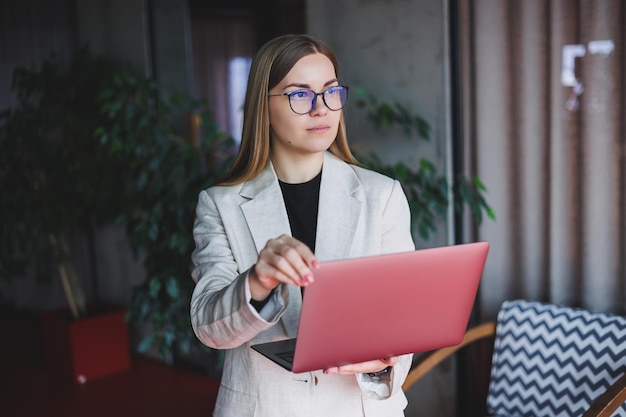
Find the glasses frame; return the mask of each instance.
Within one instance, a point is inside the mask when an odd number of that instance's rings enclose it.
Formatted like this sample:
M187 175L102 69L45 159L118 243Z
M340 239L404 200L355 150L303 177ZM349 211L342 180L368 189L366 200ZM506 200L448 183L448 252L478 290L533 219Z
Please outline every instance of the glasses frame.
M287 96L291 110L295 113L300 115L304 115L310 113L315 107L317 103L317 97L321 96L324 104L329 110L334 111L338 111L344 108L348 98L349 87L341 85L329 87L321 92L316 92L310 89L300 89L285 93L275 94L268 94L268 97L281 96ZM302 113L295 111L292 104L291 97L296 94L304 91L313 93L314 95L311 101L311 106L309 110ZM345 90L346 97L345 101L339 109L332 109L327 103L325 99L325 94L330 90L336 88L341 88Z

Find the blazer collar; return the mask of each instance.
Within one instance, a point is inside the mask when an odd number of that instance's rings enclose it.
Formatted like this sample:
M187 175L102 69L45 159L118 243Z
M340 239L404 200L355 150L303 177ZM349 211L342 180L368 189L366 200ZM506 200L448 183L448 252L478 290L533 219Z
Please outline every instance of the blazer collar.
M320 261L324 261L344 258L349 256L355 230L361 214L361 202L354 195L361 185L356 175L350 166L330 153L326 151L322 171L316 239L316 255ZM283 234L292 235L282 194L273 165L270 161L264 170L256 178L243 184L240 193L246 200L241 206L258 252L263 248L268 240Z
M362 203L354 195L361 185L352 167L339 159L329 152L326 152L325 156L320 188L320 194L316 240L316 256L321 261L340 259L349 257L355 231L361 215Z
M268 240L275 238L283 234L291 235L290 225L280 187L275 171L271 162L269 162L263 171L255 178L243 184L239 194L247 200L241 204L241 208L254 241L258 253L264 248Z

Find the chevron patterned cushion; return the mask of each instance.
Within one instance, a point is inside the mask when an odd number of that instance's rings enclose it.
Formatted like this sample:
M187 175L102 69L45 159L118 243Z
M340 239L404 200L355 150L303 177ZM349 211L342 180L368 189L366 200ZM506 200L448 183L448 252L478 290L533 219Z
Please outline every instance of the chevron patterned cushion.
M516 299L503 304L498 316L487 405L490 413L495 416L536 417L572 417L581 416L594 400L626 371L626 317L592 312L584 310ZM612 415L626 417L626 403Z

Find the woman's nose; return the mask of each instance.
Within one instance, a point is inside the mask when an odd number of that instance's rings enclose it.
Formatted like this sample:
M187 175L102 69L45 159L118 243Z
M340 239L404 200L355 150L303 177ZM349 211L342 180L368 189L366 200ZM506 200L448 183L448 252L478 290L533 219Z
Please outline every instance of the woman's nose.
M313 115L324 115L327 113L328 109L323 100L322 96L316 95L318 96L315 96L310 114Z

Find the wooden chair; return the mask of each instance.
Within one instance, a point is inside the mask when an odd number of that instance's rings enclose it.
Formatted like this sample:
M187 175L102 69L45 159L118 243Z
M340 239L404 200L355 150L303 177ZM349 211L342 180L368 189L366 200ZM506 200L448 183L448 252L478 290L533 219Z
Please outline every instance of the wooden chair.
M487 402L488 411L492 416L541 417L592 417L626 416L626 317L588 311L581 309L523 300L504 301L495 323L486 323L468 330L462 342L456 346L446 348L420 355L402 387L405 391L437 365L459 350L479 340L495 336Z

